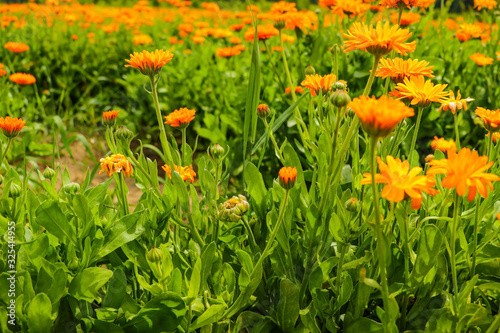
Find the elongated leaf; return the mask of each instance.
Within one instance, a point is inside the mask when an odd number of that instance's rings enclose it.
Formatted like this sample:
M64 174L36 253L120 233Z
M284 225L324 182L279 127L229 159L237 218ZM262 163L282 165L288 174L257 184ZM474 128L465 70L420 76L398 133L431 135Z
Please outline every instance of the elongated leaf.
M143 210L123 217L114 224L108 231L104 237L103 245L94 259L98 259L112 252L123 245L137 238L144 230L142 225L143 217L144 217Z
M49 297L45 294L42 293L35 296L28 306L27 313L27 320L30 333L31 332L38 333L38 332L43 333L50 332L53 323L52 316L52 304Z
M47 201L38 208L36 212L37 220L38 224L42 226L50 233L57 237L61 242L65 242L67 240L71 241L72 243L76 245L76 236L75 231L71 225L62 211L58 202L54 201Z
M280 283L280 299L278 303L278 319L280 326L284 332L291 332L295 326L295 324L299 316L300 307L299 302L299 296L300 288L288 279L283 279Z
M112 271L104 268L96 267L91 267L85 269L74 278L71 283L68 290L69 294L78 300L83 300L88 302L92 302L99 299L98 292L101 287L112 277L113 273Z
M213 305L209 308L192 323L190 327L190 332L192 332L197 329L208 325L213 323L217 321L222 317L223 313L226 308L226 306L221 304L215 304L217 305Z
M416 288L423 280L425 276L434 265L439 253L442 241L442 236L440 230L435 225L427 224L422 228L418 245L417 256L413 270L411 274L409 283L411 287Z
M272 131L273 133L277 131L282 124L292 115L295 109L300 103L304 97L308 95L306 93L299 98L286 110L276 119L273 126L272 127ZM254 146L251 153L254 154L261 145L265 142L266 138L266 133L264 133L257 142Z

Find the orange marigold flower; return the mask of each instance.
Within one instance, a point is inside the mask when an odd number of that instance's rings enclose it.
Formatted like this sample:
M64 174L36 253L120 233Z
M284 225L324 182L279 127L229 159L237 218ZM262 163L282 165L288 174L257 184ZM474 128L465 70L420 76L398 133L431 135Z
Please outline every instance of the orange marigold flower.
M279 31L271 24L266 24L268 25L258 25L257 28L257 36L258 40L265 40L270 38L274 36L278 36L279 35ZM254 39L255 31L254 27L251 27L245 32L244 37L246 41L253 41Z
M475 110L475 114L480 117L483 121L486 129L491 132L496 132L500 131L500 110L498 109L494 111L480 107L479 107Z
M438 138L436 135L431 143L431 146L433 150L439 150L446 153L449 149L456 149L456 145L455 141L451 139L447 140L443 138Z
M453 91L450 91L450 94L448 98L447 98L443 101L441 106L438 111L444 110L445 111L451 111L454 115L457 110L461 110L463 108L466 112L467 108L467 102L470 102L475 100L469 97L464 99L461 98L460 90L458 90L457 95L456 99Z
M270 108L265 104L259 104L256 112L258 117L263 118L265 118L269 116L270 114Z
M374 97L370 98L366 96L357 97L346 106L352 109L360 119L363 129L370 135L377 138L381 138L387 136L396 126L399 122L405 118L414 116L414 110L408 107L401 101L392 99L383 94L378 100Z
M78 38L79 37L75 34L73 34L71 38L72 38L73 41L76 41Z
M240 44L242 40L241 39L241 38L233 36L234 37L231 37L228 39L230 43L235 44Z
M169 51L157 50L150 52L145 50L141 52L135 52L130 55L130 60L126 59L124 60L129 64L124 67L133 67L138 69L143 74L149 76L159 74L162 67L172 60L174 55Z
M286 28L290 30L295 30L296 28L301 29L311 29L312 27L312 23L310 17L309 17L302 12L292 12L284 15L283 16L284 20L286 23Z
M294 90L295 92L295 94L302 93L303 93L304 90L305 89L299 86L296 86ZM290 94L291 92L291 87L287 87L285 90L285 94Z
M396 87L402 97L399 98L401 99L405 98L411 100L411 105L415 105L418 107L428 107L433 102L443 103L446 97L449 93L444 91L448 84L439 84L435 85L429 80L425 81L423 76L415 77L405 78L403 83L398 83Z
M15 53L21 53L29 50L29 46L27 44L21 43L12 42L8 42L3 46L7 49Z
M348 52L355 49L364 50L374 55L383 56L388 54L393 50L400 54L405 55L414 51L416 47L416 43L415 41L408 43L404 42L412 35L408 29L401 29L396 25L390 27L389 22L386 22L383 26L380 20L375 28L369 27L366 24L358 22L354 23L344 36L348 39L345 43L346 48L343 52Z
M405 12L401 14L400 26L402 27L406 27L412 24L420 22L420 16L418 13L410 12ZM396 11L395 13L391 14L390 19L393 24L397 24L399 15Z
M383 162L381 158L377 156L377 160L380 172L380 174L375 174L375 182L385 184L380 197L392 202L399 202L408 197L411 198L412 209L420 209L423 198L422 191L432 196L440 192L433 188L435 185L434 177L422 175L418 175L422 172L422 167L415 167L410 170L408 161L403 162L399 159L394 159L391 155L386 156L387 164ZM362 185L372 184L371 173L364 173L364 177L361 181Z
M116 119L120 111L118 110L111 110L109 111L103 112L103 121L104 125L109 126L111 126L115 125L116 121Z
M468 57L472 60L479 66L492 65L494 60L495 59L486 56L486 55L480 53L476 53Z
M10 75L9 80L10 80L15 83L22 85L30 85L35 83L36 81L35 77L34 76L30 74L20 73L15 73Z
M421 8L427 8L434 4L435 4L436 1L434 0L419 0L418 5Z
M401 58L387 59L381 58L379 67L376 71L375 76L384 78L384 79L389 76L394 83L403 83L405 78L408 78L414 76L424 76L432 78L435 77L431 74L433 73L432 68L435 66L428 66L430 62L424 61L419 61L416 59L410 59L404 60Z
M337 0L319 0L319 6L332 9L330 8L334 7L337 3Z
M174 169L180 176L183 181L188 181L192 183L194 182L194 178L196 177L196 174L192 168L192 165L183 167L175 165L174 164ZM171 168L169 165L166 165L162 166L162 167L165 172L166 172L167 176L171 179Z
M472 38L479 39L483 33L483 28L476 24L464 23L460 25L456 33L455 32L455 37L460 40L458 41L464 42Z
M275 14L284 14L292 12L297 12L296 4L291 2L284 1L280 1L275 3L274 3L269 11L270 13Z
M241 30L245 27L245 24L243 23L239 23L241 24L235 24L230 26L229 29L237 32Z
M296 182L297 175L297 171L296 167L283 167L279 172L279 182L282 187L287 190L291 189L295 184Z
M366 3L362 0L352 0L350 1L340 1L332 8L332 12L340 16L344 14L353 17L359 16L367 12L370 8L370 4Z
M306 79L300 83L304 88L308 88L312 96L315 97L319 92L321 88L323 94L331 90L331 86L336 82L336 77L334 74L330 74L323 76L316 74L312 75L306 75Z
M418 6L419 4L419 0L381 0L380 3L381 6L394 7L405 7L410 8L414 6Z
M129 177L133 174L133 170L131 164L124 155L118 154L113 154L109 156L100 160L101 169L99 173L100 174L104 172L110 177L115 173L122 173L124 176Z
M205 38L201 36L191 36L191 40L196 44L202 44L205 40Z
M481 10L482 8L486 8L490 10L497 7L497 2L494 0L474 0L474 8L478 10Z
M177 127L184 128L195 118L195 114L196 112L193 108L192 110L187 108L181 108L179 109L174 111L167 116L165 116L166 122L165 120L165 124L169 124L173 127Z
M4 68L4 64L0 63L0 77L1 77L7 74L7 72Z
M488 195L488 189L493 190L492 181L499 181L500 177L494 174L484 172L493 165L493 161L488 162L488 156L479 156L477 151L472 151L468 148L462 148L457 154L456 149L451 148L447 152L447 159L435 160L429 162L430 169L427 172L428 175L442 174L446 175L442 181L442 186L451 189L455 188L458 195L463 196L468 192L468 202L475 199L477 192L486 199Z
M232 47L220 48L220 47L216 50L216 54L217 56L229 58L230 57L241 54L242 50L241 47L234 46L236 47Z
M6 118L0 117L0 128L5 136L9 138L12 138L17 136L26 123L26 121L24 121L20 118L12 118L8 116L4 117Z
M488 137L492 137L492 139L494 143L497 143L499 141L500 137L500 133L498 132L492 132L494 133L488 132L487 135ZM492 136L491 135L492 133Z
M133 37L133 44L136 45L148 45L153 44L153 40L150 35L145 34L141 34Z

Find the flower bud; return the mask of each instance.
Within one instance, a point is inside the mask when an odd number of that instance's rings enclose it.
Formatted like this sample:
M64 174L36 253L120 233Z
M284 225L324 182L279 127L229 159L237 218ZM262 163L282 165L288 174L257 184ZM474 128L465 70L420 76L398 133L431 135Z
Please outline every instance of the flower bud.
M336 54L340 53L341 49L336 43L335 46L334 44L331 48L330 46L330 52L335 55Z
M10 188L9 195L12 198L16 198L20 196L22 191L22 188L18 185L13 183Z
M281 18L278 18L278 20L274 21L274 27L278 30L283 30L281 29L285 28L286 24L285 20Z
M345 207L348 211L352 212L356 212L359 206L359 201L357 198L353 197L352 197L345 202Z
M103 112L103 122L105 126L113 127L116 123L116 119L120 111L113 110L109 111Z
M78 258L72 258L68 264L68 268L73 271L76 271L78 269L80 262Z
M216 159L217 159L223 156L225 152L225 150L222 146L217 143L216 143L210 147L210 154Z
M118 140L124 140L129 144L132 139L133 139L134 135L134 133L125 127L123 126L121 126L117 131L116 129L115 135Z
M80 185L76 183L72 182L63 186L63 190L66 194L73 195L77 193L80 189Z
M315 68L309 64L306 68L305 70L305 74L308 75L315 75L316 73Z
M267 118L270 114L270 110L268 106L265 104L259 104L257 108L257 115L258 117L263 119Z
M234 196L230 199L225 202L220 204L218 209L219 219L225 222L238 222L242 217L249 209L249 205L245 196L239 195L238 197Z
M55 177L56 173L53 169L47 166L43 173L44 178L49 179L51 179Z
M432 154L430 154L425 157L425 162L428 163L434 159L434 155Z
M336 81L332 86L332 90L344 90L348 87L347 86L342 80L340 81Z
M294 167L283 167L279 172L279 182L282 187L286 190L289 190L295 186L297 174L297 169Z
M146 257L149 262L153 263L157 263L162 262L163 258L163 252L158 248L153 247L147 254Z
M351 100L351 99L348 93L344 90L337 90L332 93L332 94L330 98L331 103L335 106L339 108L342 108L348 105Z

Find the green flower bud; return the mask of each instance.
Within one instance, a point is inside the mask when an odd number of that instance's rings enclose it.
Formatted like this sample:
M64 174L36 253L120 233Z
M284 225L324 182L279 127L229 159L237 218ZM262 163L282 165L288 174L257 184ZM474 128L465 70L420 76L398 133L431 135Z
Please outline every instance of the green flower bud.
M249 205L245 196L240 195L237 197L235 196L225 202L220 204L218 209L219 213L219 220L226 222L238 222L242 217L249 209Z
M80 262L81 261L77 258L72 258L68 264L68 268L73 271L77 270L79 266Z
M44 178L49 179L51 179L55 177L56 173L53 169L47 166L44 171L43 174Z
M359 206L359 201L357 198L353 197L352 197L345 202L345 207L348 211L352 212L356 212Z
M210 152L212 156L216 159L217 159L223 156L225 152L225 150L222 146L217 143L216 143L210 147Z
M306 67L305 72L305 74L308 75L315 75L316 73L315 68L311 65L310 64Z
M73 195L77 193L80 189L80 185L76 183L72 182L63 186L63 190L66 194L71 195Z
M278 30L282 30L284 27L285 29L286 23L283 19L279 18L277 19L279 20L274 21L274 27Z
M257 108L257 115L258 117L263 119L267 118L270 114L270 110L268 106L265 104L259 104Z
M345 90L347 88L345 83L340 81L335 82L332 86L332 90Z
M147 254L146 257L149 262L153 263L157 263L162 262L163 258L163 254L161 250L158 248L153 247Z
M330 98L331 103L337 107L342 108L348 105L351 100L351 99L348 93L344 90L337 90L332 93L332 94Z
M22 188L18 185L13 183L10 188L9 195L12 198L16 198L20 196L22 192Z

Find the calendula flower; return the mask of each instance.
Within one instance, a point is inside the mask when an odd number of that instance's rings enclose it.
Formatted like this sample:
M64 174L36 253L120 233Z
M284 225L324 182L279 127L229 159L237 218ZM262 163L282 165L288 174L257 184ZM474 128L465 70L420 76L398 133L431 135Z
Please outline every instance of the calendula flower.
M104 172L110 177L115 173L122 173L125 177L129 177L133 174L133 170L131 164L124 155L120 154L113 154L109 156L100 160L101 169L99 173L100 174Z
M8 116L4 117L6 118L0 117L0 128L5 136L8 138L12 138L17 136L26 123L26 121L24 121L20 118L12 118Z
M195 114L196 112L193 108L193 110L186 108L181 108L179 109L174 111L167 116L165 116L166 122L165 120L165 124L169 124L173 127L177 127L184 128L195 118Z
M475 114L480 117L483 121L486 129L491 132L496 132L500 131L500 110L498 109L494 111L480 107L479 107L475 110Z
M483 33L483 28L476 24L464 23L460 25L456 33L455 32L455 36L459 41L464 42L472 38L479 39Z
M337 0L319 0L319 6L327 8L331 8L330 9L337 4Z
M287 190L291 189L295 185L297 176L297 171L296 167L283 167L279 172L279 182L282 187Z
M331 86L336 82L336 77L334 74L330 74L322 76L318 74L313 75L306 75L306 79L300 83L304 88L308 88L312 96L315 97L319 92L321 88L323 94L331 90Z
M257 28L257 36L258 40L265 40L270 38L274 36L278 36L279 35L279 31L271 24L266 24L268 25L258 25ZM246 41L253 41L254 39L255 30L253 26L245 32L244 37Z
M303 93L304 90L305 89L299 86L296 86L294 90L295 94L302 93ZM285 90L285 94L290 94L291 92L291 87L287 87Z
M403 83L405 78L408 78L413 76L417 77L422 76L433 78L432 71L433 66L429 66L429 62L425 61L420 61L416 59L410 59L404 60L401 58L387 59L381 58L379 67L376 71L375 76L384 78L383 79L389 76L394 83Z
M475 62L478 66L482 66L491 65L493 64L494 59L486 56L486 55L480 53L476 53L472 55L469 58Z
M500 137L500 133L498 132L488 132L487 135L488 137L492 137L493 142L496 143L499 141Z
M196 174L193 169L191 165L182 167L183 166L180 166L174 165L174 169L180 176L183 181L188 181L192 183L194 182L194 178L196 177ZM169 165L166 165L162 166L162 167L165 172L166 172L167 176L171 179L171 168Z
M406 27L412 24L420 22L420 16L418 13L410 12L406 12L402 13L399 25L402 27ZM396 13L391 14L390 18L392 23L394 24L398 24L398 19L399 13L395 12Z
M380 138L387 136L396 126L399 122L405 118L414 116L414 110L408 107L401 101L392 99L383 94L378 100L374 97L370 98L366 96L362 96L356 98L347 105L348 110L350 107L360 119L363 128L371 137Z
M418 6L419 4L419 0L381 0L380 3L381 6L394 7L399 7L397 8L405 7L410 8L414 6Z
M21 43L12 42L8 42L3 46L7 49L15 53L21 53L29 50L29 46L27 44Z
M350 1L338 1L336 5L332 8L332 12L340 16L344 15L349 15L350 17L354 17L362 15L367 12L370 8L370 4L366 3L362 0L354 0Z
M7 72L4 68L4 64L0 63L0 77L1 77L7 74Z
M447 140L443 138L438 138L436 135L431 143L431 146L433 150L439 150L446 153L449 149L456 149L456 145L455 141L451 139Z
M260 118L265 118L269 116L270 112L270 111L269 107L265 104L259 104L257 108L257 116Z
M220 221L229 222L238 222L242 217L249 209L249 205L246 197L242 195L238 195L238 197L234 196L230 199L219 205L218 213Z
M133 44L136 45L148 45L153 44L153 40L150 35L145 34L141 34L139 35L135 35L133 38Z
M116 122L116 119L120 111L118 110L112 110L104 112L103 113L103 121L104 125L109 126L114 126Z
M24 73L14 73L9 76L9 80L20 85L30 85L35 83L36 81L35 77L33 75Z
M467 102L470 102L475 100L469 97L464 99L461 98L460 90L458 90L456 98L453 92L454 91L450 91L450 94L448 98L447 98L443 101L441 106L438 111L451 111L454 115L457 110L461 110L462 108L467 111Z
M345 43L346 48L343 52L348 52L357 49L366 51L377 56L383 56L388 54L393 50L400 54L405 55L414 51L416 47L416 42L405 43L412 35L408 29L401 29L396 25L391 27L387 21L383 26L380 20L375 28L369 27L365 23L355 22L345 35L343 36L348 39Z
M395 159L389 155L386 158L387 164L383 162L381 158L377 156L377 160L380 172L380 174L375 174L375 182L385 184L380 197L392 202L399 202L408 197L411 198L412 209L420 209L423 198L422 191L432 196L440 192L433 188L435 185L434 177L422 175L418 175L422 172L422 167L415 167L410 170L408 161L403 162L399 159ZM371 173L364 173L364 177L361 181L362 185L372 184Z
M240 47L234 46L236 47L229 47L221 48L219 47L216 51L216 55L220 57L223 57L228 58L237 55L241 54L242 50L242 48Z
M411 100L411 105L415 105L419 107L427 107L433 102L443 103L449 93L444 91L448 84L439 84L435 85L429 80L426 81L422 75L417 77L404 78L403 83L398 83L396 88L401 96L400 99L404 98Z
M468 192L468 201L474 200L478 192L482 197L487 198L488 194L488 189L493 190L492 182L500 180L499 176L489 173L484 172L493 165L493 161L488 162L488 156L479 156L477 151L472 151L468 148L462 148L458 153L452 148L447 151L448 159L434 160L429 162L430 168L427 172L428 175L444 174L445 176L442 181L442 186L451 189L455 188L458 195L463 196Z
M151 52L145 50L141 52L135 52L130 55L130 60L126 59L125 61L129 64L124 67L133 67L138 69L143 74L149 76L159 74L162 67L172 60L173 55L170 51L158 50Z
M481 10L482 8L486 8L490 10L497 7L497 2L494 0L474 0L474 8L478 10Z

